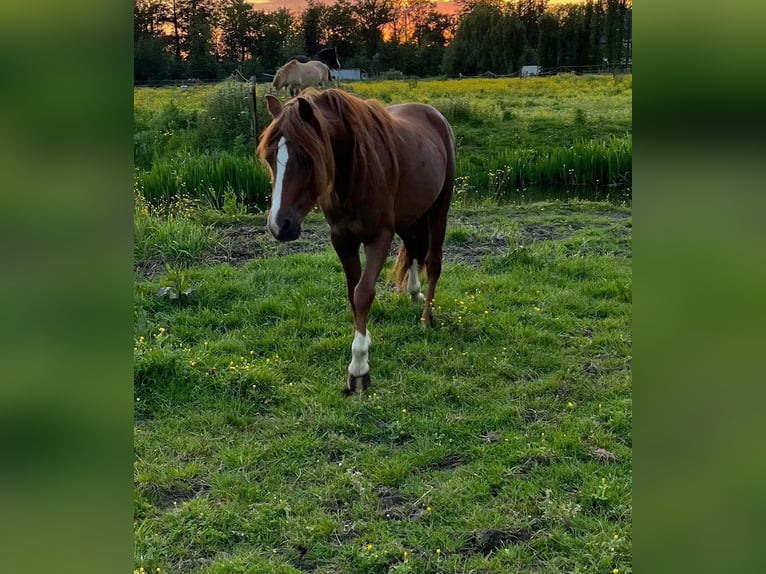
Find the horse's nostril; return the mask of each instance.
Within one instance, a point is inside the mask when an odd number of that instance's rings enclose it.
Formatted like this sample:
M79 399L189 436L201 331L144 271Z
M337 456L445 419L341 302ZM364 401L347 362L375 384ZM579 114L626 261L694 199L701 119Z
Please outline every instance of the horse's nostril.
M284 218L279 223L279 230L277 238L282 241L288 241L296 239L300 233L300 226L298 222L290 218Z

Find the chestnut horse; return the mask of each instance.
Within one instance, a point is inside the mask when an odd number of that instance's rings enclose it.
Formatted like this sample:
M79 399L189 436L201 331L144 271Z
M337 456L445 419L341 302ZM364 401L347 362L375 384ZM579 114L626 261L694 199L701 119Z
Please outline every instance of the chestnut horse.
M442 248L453 185L455 164L455 140L451 126L439 111L425 104L407 103L386 107L374 100L364 100L335 88L321 92L311 89L282 105L276 97L266 95L269 111L274 118L261 137L256 153L271 171L273 190L267 227L279 241L289 241L298 238L304 218L317 202L330 226L330 238L346 276L347 294L354 317L355 328L347 386L349 391L362 391L370 385L368 315L375 293L375 283L384 265L395 232L403 241L395 266L400 290L405 288L415 302L423 301L418 271L424 266L427 272L428 288L421 319L427 325L432 325L432 302L442 266ZM366 260L363 269L360 260L360 245L365 248Z

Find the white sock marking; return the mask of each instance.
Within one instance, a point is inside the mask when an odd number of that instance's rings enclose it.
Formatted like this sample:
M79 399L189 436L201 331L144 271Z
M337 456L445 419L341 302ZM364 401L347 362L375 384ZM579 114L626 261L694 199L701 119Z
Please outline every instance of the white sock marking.
M285 138L282 136L278 143L278 151L276 161L276 171L272 201L269 219L269 227L274 235L279 234L279 227L277 224L277 218L281 203L282 187L287 163L289 155Z
M357 330L351 347L352 353L352 360L348 368L349 374L353 376L361 376L369 372L368 353L371 340L369 331L364 335Z
M419 280L418 263L419 262L414 258L412 264L409 270L407 290L414 302L419 302L423 300L423 296L421 292L421 284Z

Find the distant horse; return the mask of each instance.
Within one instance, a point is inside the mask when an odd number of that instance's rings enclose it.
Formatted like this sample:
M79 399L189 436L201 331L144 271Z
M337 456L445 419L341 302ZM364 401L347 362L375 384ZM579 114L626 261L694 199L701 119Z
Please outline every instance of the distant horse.
M307 87L320 85L327 86L331 83L330 69L327 65L321 62L312 60L306 63L302 63L294 59L289 61L277 70L272 82L272 86L275 90L279 90L284 87L288 88L291 96L296 95L302 89Z
M432 326L432 302L442 266L442 250L455 171L455 140L451 126L436 108L420 103L407 103L386 107L374 100L364 100L337 89L324 91L310 90L282 105L276 97L266 95L268 108L274 118L261 137L256 153L272 172L273 189L268 228L279 241L290 241L299 237L303 219L317 202L330 226L330 238L346 276L347 294L354 316L355 330L347 386L349 391L364 390L370 385L368 354L371 336L367 328L368 315L375 293L375 283L384 265L395 232L403 240L394 269L398 276L398 288L407 290L414 302L423 301L418 271L425 265L429 285L420 321ZM364 245L366 260L363 270L360 261L360 245Z
M331 70L336 70L340 69L340 65L336 49L334 48L326 48L321 50L309 59L304 55L295 56L290 60L294 59L302 63L306 63L311 60L324 62Z

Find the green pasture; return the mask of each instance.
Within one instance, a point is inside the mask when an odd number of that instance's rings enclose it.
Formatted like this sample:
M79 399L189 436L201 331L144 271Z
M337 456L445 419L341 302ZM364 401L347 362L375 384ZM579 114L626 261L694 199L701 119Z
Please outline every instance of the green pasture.
M451 121L457 137L458 157L458 191L465 199L519 199L529 187L559 188L570 197L601 199L614 196L629 197L632 184L632 76L586 76L566 75L544 78L436 80L410 80L343 83L342 88L363 97L374 97L386 103L417 101L433 104ZM268 173L252 160L255 141L252 136L248 86L229 81L216 85L134 89L136 179L145 196L152 201L182 195L212 199L219 204L226 190L234 190L251 208L266 208L270 189ZM258 85L258 128L263 129L270 119L262 100L268 85Z
M326 225L318 213L309 214L301 240L281 245L264 231L263 215L248 213L231 197L224 212L190 199L157 209L137 196L135 230L135 570L144 572L374 574L632 572L631 209L611 203L560 201L508 205L484 202L455 206L450 215L443 274L437 292L434 329L424 329L408 296L395 293L383 270L370 318L372 386L364 395L343 396L353 330L340 266L329 244Z
M414 100L433 103L451 120L458 139L458 176L445 245L444 268L436 296L433 329L420 325L420 309L395 290L384 268L370 315L372 387L364 394L343 396L353 330L342 271L320 213L310 212L299 240L281 245L265 231L263 209L268 205L269 177L254 159L246 85L227 82L218 85L135 89L134 294L134 567L137 573L247 574L479 574L587 572L632 573L632 350L631 77L558 76L553 78L362 82L341 87L389 103ZM560 199L536 201L535 188L552 185ZM263 127L269 118L261 106L258 120Z

